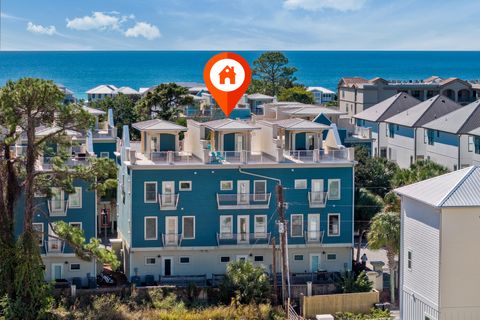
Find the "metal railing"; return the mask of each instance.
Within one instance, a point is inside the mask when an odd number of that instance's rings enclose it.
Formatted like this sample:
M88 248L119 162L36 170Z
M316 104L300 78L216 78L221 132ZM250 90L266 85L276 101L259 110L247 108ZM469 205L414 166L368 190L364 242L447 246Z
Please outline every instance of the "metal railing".
M51 239L53 240L44 241L44 246L46 254L47 253L63 253L65 248L65 241L64 241L57 239Z
M288 151L285 152L287 152L287 156L289 156L295 159L299 160L303 162L313 162L314 160L314 155L317 150L292 150Z
M371 128L363 127L359 126L355 126L353 134L364 139L371 139L372 137L372 133Z
M178 287L186 287L190 285L190 284L194 284L197 286L201 287L205 287L207 284L207 276L205 275L171 275L169 276L160 276L159 279L159 284L162 285L174 285Z
M209 163L211 164L234 163L259 163L272 162L272 160L266 156L261 152L253 152L243 150L245 151L214 151L210 152Z
M51 216L66 216L68 207L69 207L69 203L68 200L49 199L47 202L50 217Z
M160 151L158 152L144 153L144 156L151 161L159 164L188 163L194 162L195 159L193 155L188 153L175 151Z
M345 160L350 161L349 156L349 149L331 150L327 152L324 150L314 149L316 150L290 150L284 151L284 155L288 157L292 158L296 160L308 163L329 162Z
M306 243L322 243L323 241L324 231L316 230L305 230L304 234Z
M217 205L218 209L228 210L235 209L268 209L270 204L271 193L266 193L248 194L244 193L228 194L221 194L217 193Z
M158 200L160 208L160 210L174 210L176 209L178 204L179 196L178 194L158 194Z
M309 193L308 191L308 196L309 206L312 208L321 208L326 206L327 198L327 194L326 192L316 191L310 191Z
M163 233L162 236L163 246L166 247L177 247L181 245L182 237L182 235L177 233Z
M265 232L261 233L217 233L217 245L236 245L240 244L259 245L269 245L271 237L271 233Z

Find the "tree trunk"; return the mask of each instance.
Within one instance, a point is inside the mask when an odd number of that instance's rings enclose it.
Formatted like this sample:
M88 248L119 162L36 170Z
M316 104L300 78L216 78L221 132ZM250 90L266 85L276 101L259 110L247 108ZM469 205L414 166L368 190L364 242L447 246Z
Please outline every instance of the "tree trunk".
M32 226L34 214L34 190L35 168L36 157L35 138L35 125L33 121L29 118L27 130L27 144L26 163L25 172L26 170L25 185L25 195L24 228L24 232L30 231L32 230Z
M359 237L357 246L356 261L357 263L360 262L360 255L361 247L363 236L363 235L365 232L365 230L361 229L359 229Z
M390 295L391 299L390 299L392 304L395 304L396 299L395 298L395 255L390 251L392 250L387 249L387 257L389 266L390 274Z

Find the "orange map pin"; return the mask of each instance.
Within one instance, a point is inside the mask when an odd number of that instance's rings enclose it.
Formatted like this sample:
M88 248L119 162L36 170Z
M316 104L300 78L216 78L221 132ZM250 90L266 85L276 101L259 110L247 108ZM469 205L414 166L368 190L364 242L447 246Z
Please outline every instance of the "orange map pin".
M216 55L209 60L205 66L204 71L204 81L209 91L226 116L228 117L242 96L247 90L251 80L251 70L247 61L238 54L230 52L223 52Z

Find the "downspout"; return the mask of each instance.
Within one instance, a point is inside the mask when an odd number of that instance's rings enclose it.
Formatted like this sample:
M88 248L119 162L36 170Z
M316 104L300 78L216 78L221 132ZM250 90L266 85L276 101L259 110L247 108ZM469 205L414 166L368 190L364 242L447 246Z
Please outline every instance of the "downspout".
M411 163L415 163L417 158L417 132L418 128L414 128L414 149L413 162Z
M461 169L460 165L461 161L461 135L458 135L458 152L457 150L458 154L457 165L457 170L460 170Z

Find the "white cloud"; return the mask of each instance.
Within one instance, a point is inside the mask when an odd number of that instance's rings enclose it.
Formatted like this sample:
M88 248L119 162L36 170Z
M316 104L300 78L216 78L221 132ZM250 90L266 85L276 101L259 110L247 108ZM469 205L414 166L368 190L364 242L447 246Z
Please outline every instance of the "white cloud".
M71 20L67 18L67 27L71 29L80 30L88 30L97 29L101 30L110 29L114 29L112 30L118 29L121 22L119 17L113 14L108 14L101 12L93 12L91 16L78 17Z
M364 5L367 0L285 0L284 7L288 9L302 9L312 11L317 11L325 9L331 9L344 12L349 11L355 11L361 9Z
M57 33L56 30L55 26L52 25L48 26L36 25L31 22L28 22L27 27L27 31L31 32L31 33L48 35L50 36L55 34Z
M125 36L128 37L143 37L149 40L152 40L161 36L161 34L159 30L156 26L146 22L137 22L134 26L130 28L125 31Z

